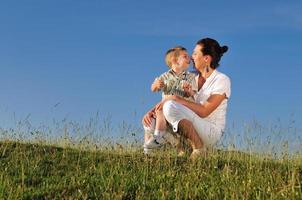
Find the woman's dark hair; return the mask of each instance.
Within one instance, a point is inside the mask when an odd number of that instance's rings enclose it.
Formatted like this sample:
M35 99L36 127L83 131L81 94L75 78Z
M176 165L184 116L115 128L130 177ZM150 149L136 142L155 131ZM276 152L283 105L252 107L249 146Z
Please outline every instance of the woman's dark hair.
M195 44L203 46L202 47L201 51L203 54L204 55L210 55L212 58L210 65L211 68L215 69L219 66L219 62L224 53L227 52L228 48L227 46L220 46L218 42L216 40L209 38L205 38L200 40Z

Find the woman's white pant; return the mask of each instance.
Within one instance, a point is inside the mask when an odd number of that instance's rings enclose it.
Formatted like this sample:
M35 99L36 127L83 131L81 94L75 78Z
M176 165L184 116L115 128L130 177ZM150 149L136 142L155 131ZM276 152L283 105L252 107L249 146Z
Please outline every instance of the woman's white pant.
M172 100L168 100L170 101L165 102L163 106L163 112L166 119L172 126L175 133L178 129L178 125L181 120L185 119L191 122L193 125L195 129L205 146L209 146L207 147L213 146L219 141L222 135L222 130L217 127L216 126L216 125L210 122L205 119L200 117L194 112L185 106Z

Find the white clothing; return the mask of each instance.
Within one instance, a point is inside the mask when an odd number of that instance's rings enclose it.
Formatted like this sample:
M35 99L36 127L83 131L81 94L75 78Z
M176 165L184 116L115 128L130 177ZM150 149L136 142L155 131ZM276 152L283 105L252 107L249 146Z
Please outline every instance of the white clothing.
M229 77L222 73L216 70L214 70L210 76L206 79L206 81L202 87L196 94L194 98L196 102L197 103L204 104L211 95L218 94L222 95L225 94L227 98L223 100L221 104L208 116L204 119L214 124L219 128L224 131L225 125L225 120L226 116L227 104L229 98L231 94L231 83Z
M182 119L186 119L192 122L195 129L206 146L212 146L216 144L221 137L225 126L225 122L227 103L229 97L231 93L230 83L230 79L225 75L221 73L216 70L214 70L212 74L206 80L203 86L197 93L195 96L195 101L202 104L206 102L209 97L214 94L226 94L227 99L223 100L222 102L208 117L204 118L199 117L196 113L185 106L179 103L172 100L166 102L163 107L163 112L166 119L172 126L175 133L178 129L178 124Z
M174 133L175 132L177 132L178 128L178 124L181 120L186 119L192 123L199 136L202 140L205 146L209 146L207 147L213 146L218 142L222 135L222 130L217 128L216 126L203 118L200 117L194 112L185 106L179 103L172 100L169 100L164 104L163 109L166 120L172 125Z

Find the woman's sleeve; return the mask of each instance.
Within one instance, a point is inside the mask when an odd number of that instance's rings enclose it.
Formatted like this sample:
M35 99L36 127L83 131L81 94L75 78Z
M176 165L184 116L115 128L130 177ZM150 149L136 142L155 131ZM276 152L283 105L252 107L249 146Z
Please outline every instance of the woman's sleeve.
M217 79L214 83L212 88L214 89L211 92L211 94L218 94L222 95L225 94L227 98L229 98L231 94L231 83L230 79L226 76L222 76L218 78Z

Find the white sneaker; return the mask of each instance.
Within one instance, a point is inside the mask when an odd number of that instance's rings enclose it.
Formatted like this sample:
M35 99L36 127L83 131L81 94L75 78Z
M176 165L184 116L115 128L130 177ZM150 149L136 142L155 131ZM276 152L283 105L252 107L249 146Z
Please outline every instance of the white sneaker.
M148 149L154 149L159 148L166 142L162 137L158 136L155 136L153 137L144 144L144 150L145 148Z
M151 155L153 153L152 149L149 149L144 147L144 154L147 155Z

